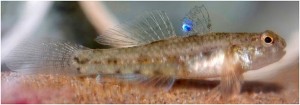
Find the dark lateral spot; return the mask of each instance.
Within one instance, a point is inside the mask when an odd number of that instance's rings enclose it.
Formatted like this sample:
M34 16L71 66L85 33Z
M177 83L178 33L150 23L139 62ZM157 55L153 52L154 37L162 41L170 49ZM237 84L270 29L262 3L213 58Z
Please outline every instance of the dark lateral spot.
M109 64L117 64L119 62L115 59L108 59L107 62Z
M191 48L190 51L193 51L193 48Z
M121 74L121 70L120 69L116 70L115 74L116 73L117 74Z
M145 57L141 56L140 56L137 60L139 63L146 63L150 60Z
M74 59L78 64L79 62L79 58L78 57L74 57Z
M79 70L81 70L79 66L76 70L80 73L82 72Z
M78 57L74 57L74 60L79 64L84 64L88 62L90 62L88 61L90 60L85 58L80 60Z
M155 70L154 73L154 75L162 75L163 73L159 70Z
M210 56L211 54L211 52L203 52L203 54L202 52L203 56Z
M88 60L90 59L85 59L87 58L83 59L78 63L83 64L84 64L90 61Z
M116 64L117 64L117 60L113 60L113 63Z
M171 61L176 61L177 60L177 56L171 55L166 57L168 58L167 59Z
M92 64L103 64L103 62L101 61L96 60L92 62L94 63Z
M140 70L136 70L135 69L134 74L141 74L141 71Z

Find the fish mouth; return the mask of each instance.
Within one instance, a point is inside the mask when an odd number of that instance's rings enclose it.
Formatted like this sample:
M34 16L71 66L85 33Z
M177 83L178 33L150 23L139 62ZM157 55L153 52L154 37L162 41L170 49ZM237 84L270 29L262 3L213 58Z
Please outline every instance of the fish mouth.
M283 46L282 52L284 56L286 53L286 43L284 41Z
M283 49L286 48L287 44L283 38L281 37L279 37L280 45Z
M278 55L279 56L278 59L279 57L278 61L283 58L283 57L286 53L286 50L284 49L282 49Z
M284 49L282 52L284 53L281 55L285 55L286 54L286 50Z

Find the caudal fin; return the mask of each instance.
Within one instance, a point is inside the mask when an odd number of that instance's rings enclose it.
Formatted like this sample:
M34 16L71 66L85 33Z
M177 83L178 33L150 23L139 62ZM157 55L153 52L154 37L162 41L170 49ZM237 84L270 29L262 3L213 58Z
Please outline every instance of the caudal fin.
M62 74L77 74L76 70L73 70L71 65L70 58L74 53L75 52L81 49L82 49L82 47L76 44L70 42L60 41L44 41L46 40L40 41L27 41L23 42L16 47L6 58L4 62L8 67L10 69L13 71L27 73L31 74L34 73L41 73Z

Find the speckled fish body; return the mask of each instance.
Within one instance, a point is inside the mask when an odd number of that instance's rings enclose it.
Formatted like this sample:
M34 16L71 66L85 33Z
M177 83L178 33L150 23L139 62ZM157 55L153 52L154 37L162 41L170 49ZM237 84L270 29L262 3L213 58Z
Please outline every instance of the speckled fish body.
M86 74L141 74L147 76L159 75L164 76L171 76L176 75L177 78L203 78L220 76L223 64L226 60L224 56L226 52L234 46L235 48L234 52L230 52L237 55L245 70L255 69L265 65L260 65L260 64L268 61L254 61L258 58L268 58L275 54L274 59L278 59L282 57L282 52L285 45L284 40L271 31L267 31L260 33L210 33L203 35L195 35L184 37L176 37L154 42L146 45L138 46L127 48L103 49L83 50L76 52L72 60L73 67L77 68L78 72ZM267 35L271 37L275 45L264 48L264 40L261 39ZM277 51L274 52L268 49L274 49Z
M44 40L35 42L31 41L22 44L9 55L8 60L5 61L7 66L14 71L29 73L47 73L85 75L98 75L98 77L109 76L124 80L128 80L154 86L164 87L165 91L169 89L177 78L182 78L188 79L192 78L196 79L200 78L221 77L220 89L223 95L231 94L240 92L243 79L242 74L247 71L258 69L280 60L285 53L284 49L286 45L285 40L275 33L269 30L257 33L225 33L211 32L211 22L206 8L202 5L193 7L184 18L182 25L182 34L176 34L173 26L165 12L157 10L148 12L141 17L136 19L128 24L124 24L114 27L95 38L97 42L104 45L108 45L114 47L109 49L90 49L73 43L62 41L46 41Z

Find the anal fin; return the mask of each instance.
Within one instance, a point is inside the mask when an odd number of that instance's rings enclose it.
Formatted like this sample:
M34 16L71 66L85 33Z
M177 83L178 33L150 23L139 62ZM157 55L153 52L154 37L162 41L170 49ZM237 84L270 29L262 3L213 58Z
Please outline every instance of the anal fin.
M164 91L166 92L170 90L173 85L175 81L175 78L173 77L165 77L153 76L155 77L151 77L139 82L142 86L147 87L149 87Z
M104 83L110 82L112 84L117 84L126 86L130 86L130 90L134 90L141 91L143 94L146 90L148 92L146 93L166 92L170 90L174 83L178 72L178 70L183 69L174 62L173 63L167 62L159 62L145 63L146 62L139 64L129 64L125 66L123 65L110 65L115 67L112 68L108 66L103 68L107 71L111 71L110 72L102 72L98 74L100 78L98 78L98 81Z
M100 82L109 82L106 80L104 80L104 78L107 79L107 77L117 79L117 81L128 83L134 85L133 87L137 89L138 87L140 91L141 90L146 90L149 92L159 91L163 91L166 92L170 90L173 85L175 81L175 77L171 77L153 76L147 77L147 76L136 74L127 74L123 75L98 75L97 77L97 81Z

